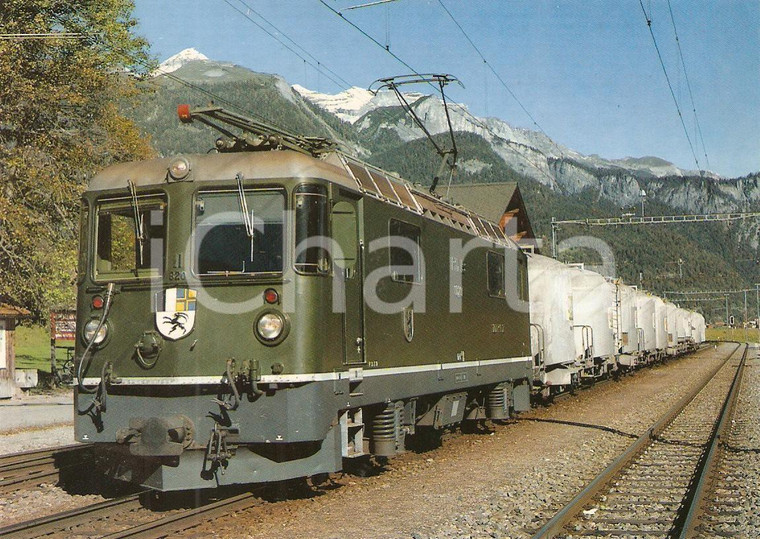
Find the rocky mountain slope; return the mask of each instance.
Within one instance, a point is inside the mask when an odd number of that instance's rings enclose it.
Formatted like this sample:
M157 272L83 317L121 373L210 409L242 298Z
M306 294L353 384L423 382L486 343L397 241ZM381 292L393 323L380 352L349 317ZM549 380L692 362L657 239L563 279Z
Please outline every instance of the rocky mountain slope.
M615 215L640 208L642 190L646 193L645 208L648 215L760 210L760 174L730 180L714 174L683 170L657 156L609 160L593 155L583 155L553 141L541 132L515 128L499 118L476 118L463 104L455 104L450 110L459 149L459 170L454 183L519 181L536 232L548 236L551 216L560 219ZM372 93L355 87L335 95L320 94L288 83L277 75L260 74L234 64L209 60L190 49L166 61L149 82L155 91L132 111L161 154L210 150L217 134L202 126L178 124L175 113L177 104L187 102L196 105L216 104L300 134L328 137L338 141L349 152L421 184L429 183L440 162L428 140L407 116L391 92ZM738 287L759 281L757 221L749 221L735 225L713 224L642 227L611 230L592 229L566 232L598 235L610 243L619 261L619 272L628 282L638 282L639 270L645 270L645 286L661 292L665 290L725 288L727 281ZM439 97L418 93L404 94L443 146L449 145L444 111ZM679 277L677 259L684 260L684 277Z

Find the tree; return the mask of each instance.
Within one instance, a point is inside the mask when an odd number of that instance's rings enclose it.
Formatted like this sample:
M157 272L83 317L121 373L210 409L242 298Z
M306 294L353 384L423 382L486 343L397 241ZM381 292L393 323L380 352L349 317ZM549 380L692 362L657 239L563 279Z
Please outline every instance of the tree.
M136 22L132 17L133 3L127 0L82 0L75 2L55 0L0 0L0 191L0 297L24 306L39 316L55 304L73 304L77 251L79 198L88 180L96 170L115 161L149 157L152 152L148 140L142 137L134 124L119 113L120 106L140 93L138 77L155 67L147 52L147 43L132 32Z

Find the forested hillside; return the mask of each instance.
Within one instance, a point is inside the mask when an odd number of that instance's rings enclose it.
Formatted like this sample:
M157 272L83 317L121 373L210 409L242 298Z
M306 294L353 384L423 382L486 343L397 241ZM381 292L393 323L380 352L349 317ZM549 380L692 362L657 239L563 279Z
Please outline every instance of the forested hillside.
M278 77L253 73L237 66L224 66L220 72L217 63L191 62L173 74L185 81L191 81L194 89L162 76L151 81L152 90L147 99L133 111L133 116L151 136L156 150L161 154L209 150L216 134L206 127L178 124L175 111L178 103L208 104L210 96L198 91L199 87L224 98L217 105L231 107L256 118L300 134L330 137L341 142L344 148L385 169L396 172L410 181L424 185L429 184L440 163L432 145L425 138L403 141L397 129L389 129L388 125L403 122L405 131L416 129L400 107L391 106L373 110L353 124L341 120L334 115L302 99ZM618 275L631 284L639 284L660 294L670 290L718 289L750 287L760 279L756 249L746 242L747 229L738 224L709 223L703 224L606 228L569 227L560 231L559 240L575 235L593 235L607 242L614 252ZM619 216L622 212L638 211L638 199L618 202L609 198L613 185L629 181L631 171L600 169L577 163L593 181L569 193L548 181L529 177L514 171L483 137L471 132L457 132L456 137L459 153L459 171L452 181L458 183L518 181L536 233L544 238L545 252L549 253L551 217L560 219ZM706 197L700 204L710 211L710 194L722 188L715 180L677 177L655 178L643 173L636 179L653 190L646 202L646 214L664 215L685 213L678 200L664 201L657 198L659 194L672 192L673 185L690 185L693 195ZM691 304L717 319L724 315L724 305L721 301L714 304ZM572 261L595 263L594 255L583 250L574 250L564 254ZM738 316L743 309L743 297L736 296L731 305ZM436 139L442 147L450 144L447 134L439 134ZM438 194L445 194L446 185L443 181L438 188ZM560 169L568 164L555 162L555 168ZM757 182L757 178L748 178L747 183Z

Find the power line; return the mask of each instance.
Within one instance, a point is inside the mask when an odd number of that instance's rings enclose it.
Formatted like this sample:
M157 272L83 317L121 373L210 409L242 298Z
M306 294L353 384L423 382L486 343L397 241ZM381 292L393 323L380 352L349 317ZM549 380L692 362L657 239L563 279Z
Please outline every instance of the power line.
M724 296L727 294L737 294L741 293L757 291L757 288L743 288L745 289L722 290L689 291L664 291L664 294L673 295L681 295L685 296L700 295L719 295Z
M202 87L185 80L169 72L159 72L158 76L162 76L174 81L188 88L192 89L212 98L213 102L226 105L232 108L255 117L265 122L272 122L270 120L253 111L246 108ZM146 63L141 65L143 65L147 67Z
M637 216L559 220L552 217L551 225L552 245L552 255L555 259L557 255L557 233L561 226L571 225L616 227L634 225L679 224L705 222L726 222L756 218L760 218L760 212L735 212L731 213L695 214L658 216Z
M341 13L326 3L325 0L319 0L323 5L387 53L417 76L422 77L422 75L409 64L388 48L383 45L376 39L360 27L348 19ZM473 122L496 139L504 141L509 149L519 158L523 160L531 166L535 166L527 159L508 145L520 144L495 133L487 124L483 122L462 106L452 102L452 106L459 109L463 115L470 117ZM552 183L555 179L547 173L539 168L535 167L535 169L548 178ZM429 84L434 88L436 86Z
M550 138L523 104L512 90L486 59L482 53L472 40L458 21L454 17L445 5L442 0L437 0L443 9L459 29L470 44L480 57L483 62L489 69L510 95L517 103L523 111L538 129L548 138Z
M695 123L701 142L707 168L709 169L709 162L703 137L701 127L699 123L695 104L691 86L689 80L677 30L673 12L670 0L668 0L668 7L678 50L691 102Z
M684 121L683 116L666 68L652 28L652 20L649 14L647 13L642 0L639 0L640 6L645 17L648 28L658 57L659 61L667 82L671 95L677 110L678 115L686 137L698 170L701 170L696 153Z
M0 33L0 40L37 40L60 39L85 39L91 36L86 34L75 32L50 32L48 33Z
M231 4L228 0L223 0L236 11L265 32L271 37L280 43L300 58L307 64L315 68L318 73L322 73L339 87L341 86L335 80L328 76L318 68L323 67L341 81L346 88L354 86L347 81L340 75L324 65L307 50L292 39L243 0L237 0L242 4L250 11L259 17L291 43L320 66L316 67L301 55L286 45L275 35L267 30L240 10ZM394 122L406 114L402 111L398 117L383 109L379 109L381 114L392 122ZM400 128L412 133L413 130L403 125Z
M379 0L375 1L359 5L349 7L343 9L346 11L361 8L369 7L388 3L398 1L396 0Z
M314 64L303 55L287 44L276 35L260 24L243 11L236 6L229 0L224 0L226 4L270 36L283 46L317 71L321 73L339 87L342 85L329 74L322 71L322 64L311 55L307 53L317 64ZM271 23L242 0L238 0L249 10L258 16L297 47L305 51L305 50L288 37ZM329 72L339 78L333 71L325 67ZM342 83L350 86L344 79Z

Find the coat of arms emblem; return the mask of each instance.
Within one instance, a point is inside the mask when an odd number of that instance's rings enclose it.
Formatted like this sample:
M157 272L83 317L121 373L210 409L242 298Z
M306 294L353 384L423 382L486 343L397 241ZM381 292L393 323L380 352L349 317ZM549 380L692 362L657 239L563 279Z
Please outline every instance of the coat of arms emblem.
M178 340L189 334L194 326L197 299L195 290L184 288L172 288L159 293L155 316L157 329L162 336L170 340Z

